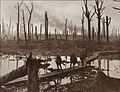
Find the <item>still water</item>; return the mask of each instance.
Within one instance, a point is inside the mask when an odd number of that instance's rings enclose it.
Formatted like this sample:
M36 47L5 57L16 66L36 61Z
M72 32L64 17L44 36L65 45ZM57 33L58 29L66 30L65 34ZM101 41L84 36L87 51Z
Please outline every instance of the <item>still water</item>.
M26 60L26 57L24 56L21 57L23 58L17 58L20 56L14 55L3 55L1 56L0 57L0 76L2 76L10 72L15 69L24 65ZM108 75L111 77L120 78L120 61L118 60L109 60L109 71L107 71L107 64L108 60L105 59L101 59L101 68L106 75L110 74ZM48 68L58 69L57 68L55 61L55 56L50 56L51 60L52 59L49 63L50 63L50 66ZM93 66L99 67L97 66L99 66L98 61L98 59L97 59L90 64ZM70 56L61 56L62 60L65 60L70 61ZM63 70L64 69L69 68L70 66L70 64L68 63L64 65L62 65ZM41 69L40 68L39 75L42 74L46 73L45 72L45 70ZM78 56L77 58L80 63L81 66L80 58ZM42 57L40 58L45 59L45 57Z

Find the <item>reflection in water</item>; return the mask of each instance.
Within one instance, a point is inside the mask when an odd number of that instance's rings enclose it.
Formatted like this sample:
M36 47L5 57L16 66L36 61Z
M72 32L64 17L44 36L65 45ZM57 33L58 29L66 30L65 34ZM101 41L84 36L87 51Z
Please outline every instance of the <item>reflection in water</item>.
M62 92L63 92L63 89L66 89L62 86L59 85L66 85L66 87L70 87L72 88L73 86L73 84L75 85L77 84L74 84L75 83L80 81L82 83L84 79L84 83L86 79L88 83L87 77L89 74L90 76L90 74L86 72L82 73L82 75L80 75L80 70L77 75L77 73L76 73L67 77L66 77L62 79L55 79L54 81L50 82L45 82L40 84L40 90L43 92L43 89L45 92L44 88L45 89L47 89L46 91L47 92L55 92L55 90L62 89ZM4 55L0 57L0 74L1 74L0 76L2 76L10 72L18 67L20 67L24 65L26 60L27 59L23 56L21 57L23 58L21 58L16 55ZM111 77L120 78L120 61L118 60L112 60L102 59L98 59L92 62L91 63L92 66L95 66L103 70L103 72L107 75ZM48 68L58 69L57 68L56 63L55 64L55 59L56 57L55 56L51 56L49 57L53 59L49 62L47 62L51 64L50 65ZM66 60L66 61L70 62L70 56L61 56L62 60ZM66 63L65 66L63 64L62 67L63 69L70 68L70 63ZM39 75L47 73L42 69L39 70ZM77 58L80 63L81 66L80 58L79 57ZM95 80L88 80L93 82ZM49 89L51 89L51 91L47 91ZM91 74L97 74L95 73L91 72L93 73ZM64 92L68 92L66 91L64 90ZM71 90L72 90L72 89L68 88ZM51 71L46 71L49 72ZM18 60L18 64L17 62ZM82 86L81 84L80 86ZM21 90L20 92L22 92ZM86 76L83 76L84 75Z
M118 60L114 60L100 59L102 60L98 60L92 61L94 62L90 64L93 66L100 67L106 75L111 76L109 77L120 78L120 61ZM101 63L100 64L100 62L101 62Z
M1 60L0 65L0 70L1 68L0 73L1 75L0 76L2 76L10 72L18 67L20 67L24 65L26 60L26 59L23 55L21 59L21 56L13 55L4 55L0 57L0 62ZM90 64L93 66L95 66L103 70L103 72L107 75L111 77L120 78L120 61L118 60L110 60L102 59L98 59L94 61ZM55 56L51 56L49 57L53 59L49 62L50 64L51 65L47 68L50 68L57 69L56 62L55 64L55 59L56 57ZM66 60L66 61L70 62L70 56L61 56L62 60ZM70 64L68 63L64 64L66 65L62 65L62 68L65 69L70 67ZM40 69L39 75L40 74L42 74L47 73L42 69ZM79 56L77 59L81 64ZM44 59L43 56L42 59ZM76 65L77 67L77 64Z

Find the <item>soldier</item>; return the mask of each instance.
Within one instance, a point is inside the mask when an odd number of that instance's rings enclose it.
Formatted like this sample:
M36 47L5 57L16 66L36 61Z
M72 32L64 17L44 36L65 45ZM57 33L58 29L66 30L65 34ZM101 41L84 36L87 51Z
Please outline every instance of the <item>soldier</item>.
M60 56L60 55L57 54L56 61L56 63L58 71L59 71L59 66L62 71L62 65L61 67L62 61L62 60Z
M73 68L75 64L78 63L77 60L77 58L73 51L72 52L72 53L70 57L70 68L71 68L73 64Z

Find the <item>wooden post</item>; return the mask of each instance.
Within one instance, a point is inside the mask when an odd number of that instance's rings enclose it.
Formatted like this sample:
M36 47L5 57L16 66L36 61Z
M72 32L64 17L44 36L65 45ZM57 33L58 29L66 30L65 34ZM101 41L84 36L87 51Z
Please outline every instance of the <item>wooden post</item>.
M101 59L98 59L98 68L101 69Z
M92 40L94 40L94 34L95 30L94 32L94 27L92 27Z
M39 86L38 79L39 81L38 74L37 65L37 61L34 59L32 59L32 53L30 53L30 55L27 60L27 67L28 81L28 92L39 92Z
M16 65L16 70L18 67L18 60L17 58Z
M106 67L106 62L104 58L104 69L106 68L105 65Z
M109 77L109 60L107 60L107 74Z

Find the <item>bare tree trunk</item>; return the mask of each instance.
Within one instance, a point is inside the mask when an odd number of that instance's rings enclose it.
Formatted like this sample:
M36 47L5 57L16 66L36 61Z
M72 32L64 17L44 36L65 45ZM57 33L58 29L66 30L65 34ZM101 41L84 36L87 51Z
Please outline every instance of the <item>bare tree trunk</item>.
M91 22L88 18L88 39L91 40Z
M40 26L40 39L41 41L42 33L42 23Z
M17 7L16 7L18 11L18 15L17 28L17 43L19 47L19 25L20 13L20 8L23 3L23 0L21 3L17 3Z
M17 43L19 46L19 13L20 9L18 7L18 18L17 29Z
M55 28L55 39L57 39L57 30Z
M83 41L84 39L84 14L82 14L82 20L81 18L82 24L82 28L81 33L83 37Z
M11 34L11 29L10 31L11 27L11 18L10 16L10 21L8 27L8 35L12 35ZM10 38L12 36L8 37Z
M31 11L25 3L25 6L27 9L29 13L28 26L28 39L31 40L31 36L30 29L30 24L32 16L33 8L33 3L31 3L32 9L31 7Z
M35 26L35 35L37 41L38 39L37 28L37 26Z
M105 37L105 21L104 16L102 21L103 27L102 31L103 29L103 37Z
M48 21L47 12L45 12L45 39L48 40Z
M98 17L98 40L100 43L100 21L101 17L99 15Z
M100 29L101 25L100 24L102 15L104 14L102 13L105 8L104 6L103 8L103 1L101 0L95 0L95 2L96 6L94 6L95 12L97 16L98 20L98 42L100 42L101 33L100 35L101 31L101 27Z
M109 25L111 22L111 18L108 18L108 16L106 16L106 29L107 33L106 31L107 35L107 41L109 44Z
M26 47L28 47L27 34L26 35L25 23L25 19L24 10L22 10L23 17L23 21L24 31L24 35L25 39Z
M34 39L34 35L33 31L34 31L33 27L33 23L32 25L32 41Z
M30 28L30 19L28 22L28 39L31 40Z
M66 18L65 25L65 37L67 41L67 20Z
M1 31L1 23L0 26L0 42L2 40Z
M83 7L82 6L83 12L85 15L88 21L88 40L91 40L91 21L93 17L95 14L95 13L94 11L91 16L91 11L88 9L88 8L87 0L84 0L85 12Z

